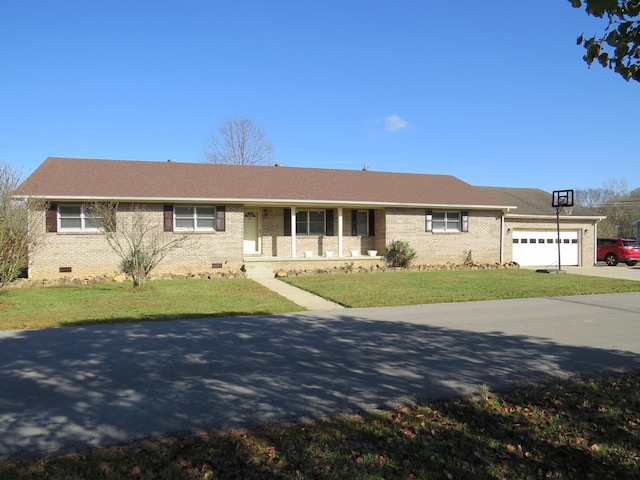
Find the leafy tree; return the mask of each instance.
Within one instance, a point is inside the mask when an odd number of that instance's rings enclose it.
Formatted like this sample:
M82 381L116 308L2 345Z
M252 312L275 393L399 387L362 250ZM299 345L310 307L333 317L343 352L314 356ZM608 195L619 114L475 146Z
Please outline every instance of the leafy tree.
M41 200L30 198L20 199L15 196L20 180L20 173L5 162L0 162L0 290L14 281L28 265L29 251L34 251L42 241L42 232L36 228L36 216L30 214L29 207L32 211L43 210L45 202Z
M97 203L92 206L92 214L95 221L111 248L120 258L120 270L132 278L134 287L144 286L149 275L166 256L169 252L188 245L191 243L191 237L187 234L167 236L160 227L161 223L153 220L145 211L143 206L131 204L130 209L118 209L118 203ZM116 214L119 210L122 214L116 219Z
M204 157L206 163L247 165L267 165L273 161L273 146L264 129L256 124L251 118L244 117L229 117L219 124L217 133L213 131L205 141Z
M584 6L588 15L607 19L608 23L603 34L586 38L581 34L576 43L587 49L583 59L591 66L596 61L604 67L610 68L627 80L640 81L640 0L569 0L575 9Z

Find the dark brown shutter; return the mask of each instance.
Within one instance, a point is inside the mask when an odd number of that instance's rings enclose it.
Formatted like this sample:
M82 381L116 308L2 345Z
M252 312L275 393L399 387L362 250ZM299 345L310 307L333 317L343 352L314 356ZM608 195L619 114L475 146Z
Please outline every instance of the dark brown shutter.
M225 206L217 206L216 209L216 231L225 231Z
M353 209L355 210L350 211L352 212L351 225L351 235L353 236L357 236L357 210Z
M334 212L331 208L326 210L325 219L326 226L325 230L325 234L328 236L334 236Z
M58 219L57 212L57 204L50 204L46 212L46 232L57 232Z
M284 228L283 235L286 236L291 236L292 233L291 228L291 209L286 207L283 211Z
M462 217L461 220L461 231L463 232L467 232L469 231L468 224L469 211L464 211L460 213Z
M172 232L173 230L173 205L164 205L163 207L164 223L164 228L163 228L165 232Z
M369 236L375 236L375 210L369 210L368 223L369 223L368 228L369 226L368 231Z
M433 230L433 213L431 210L427 210L426 213L426 232L432 232Z
M105 223L105 230L108 232L116 232L116 221L117 205L111 205L107 212L107 218L104 219Z

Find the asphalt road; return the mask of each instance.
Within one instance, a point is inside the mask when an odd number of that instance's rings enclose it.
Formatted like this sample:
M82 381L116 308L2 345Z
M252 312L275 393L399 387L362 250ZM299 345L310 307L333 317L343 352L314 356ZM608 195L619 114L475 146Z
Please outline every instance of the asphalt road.
M158 434L205 429L229 429L265 423L396 405L409 395L436 398L473 393L482 383L498 390L519 381L640 365L640 293L623 294L476 302L386 308L352 309L263 316L0 332L0 458L31 456L118 443Z

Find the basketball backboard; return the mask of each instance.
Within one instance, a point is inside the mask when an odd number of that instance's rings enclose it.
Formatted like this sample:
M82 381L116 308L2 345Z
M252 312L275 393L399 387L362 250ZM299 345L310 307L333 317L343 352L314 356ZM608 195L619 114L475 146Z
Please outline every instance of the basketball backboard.
M556 208L565 207L573 207L574 203L574 190L561 190L559 191L553 191L552 198L552 206Z

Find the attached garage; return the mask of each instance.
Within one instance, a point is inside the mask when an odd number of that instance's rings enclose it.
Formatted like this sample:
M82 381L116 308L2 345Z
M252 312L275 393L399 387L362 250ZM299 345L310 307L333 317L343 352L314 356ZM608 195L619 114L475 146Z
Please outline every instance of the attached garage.
M558 262L558 232L551 230L514 230L512 237L513 245L512 252L513 260L523 266L557 266ZM566 266L575 266L580 265L580 232L576 230L572 231L560 231L560 255L561 265Z

